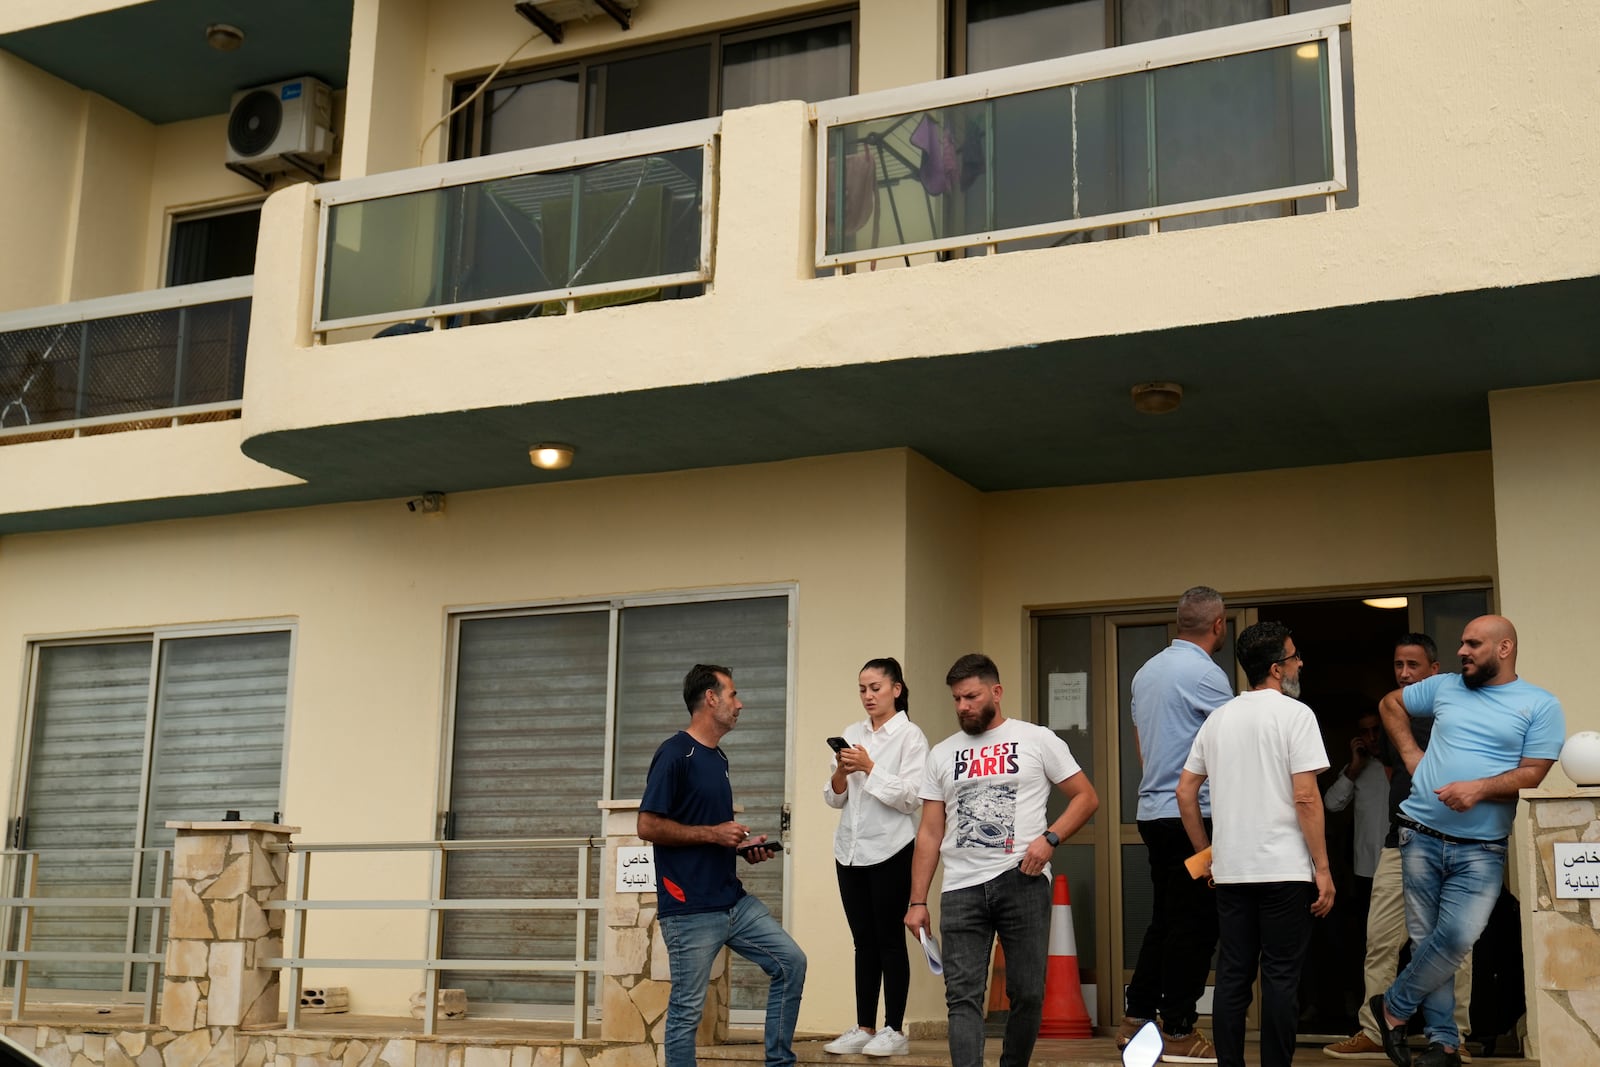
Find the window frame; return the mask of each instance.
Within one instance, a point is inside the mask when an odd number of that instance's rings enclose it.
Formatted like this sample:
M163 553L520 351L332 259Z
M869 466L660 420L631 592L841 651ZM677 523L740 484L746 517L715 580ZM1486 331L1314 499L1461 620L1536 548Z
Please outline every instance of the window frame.
M267 198L260 196L253 196L242 199L213 204L205 207L189 209L167 208L160 262L160 274L163 288L176 285L171 279L174 265L175 229L181 223L197 222L254 211L259 216L263 210ZM253 276L253 268L251 274L236 276L245 277Z
M724 109L722 75L725 47L825 26L849 25L850 64L848 96L857 93L859 82L860 7L851 5L797 17L774 19L665 39L640 46L599 51L550 63L508 70L492 80L492 88L501 89L576 74L578 109L574 119L574 141L607 135L607 131L588 132L592 117L589 113L590 78L593 67L705 45L711 70L707 118L719 117ZM482 157L484 153L484 110L482 97L465 107L461 105L490 80L488 75L453 80L449 94L451 106L462 108L450 120L446 158L451 161Z

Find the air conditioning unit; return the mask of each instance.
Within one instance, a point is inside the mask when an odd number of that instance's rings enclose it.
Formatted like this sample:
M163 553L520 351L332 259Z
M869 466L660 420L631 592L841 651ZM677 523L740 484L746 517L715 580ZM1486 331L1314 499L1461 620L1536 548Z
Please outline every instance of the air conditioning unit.
M310 164L320 164L330 156L333 148L332 91L326 84L309 76L243 90L232 95L227 130L227 165L231 168L246 168L262 174L293 169L315 174Z

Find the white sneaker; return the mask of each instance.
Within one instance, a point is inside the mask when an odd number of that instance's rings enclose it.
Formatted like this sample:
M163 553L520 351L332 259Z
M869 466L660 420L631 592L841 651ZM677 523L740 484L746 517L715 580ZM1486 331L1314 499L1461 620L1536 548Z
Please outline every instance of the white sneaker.
M860 1053L876 1036L857 1026L824 1046L824 1052L839 1055Z
M876 1032L860 1051L865 1055L885 1057L909 1053L909 1041L905 1035L885 1026Z

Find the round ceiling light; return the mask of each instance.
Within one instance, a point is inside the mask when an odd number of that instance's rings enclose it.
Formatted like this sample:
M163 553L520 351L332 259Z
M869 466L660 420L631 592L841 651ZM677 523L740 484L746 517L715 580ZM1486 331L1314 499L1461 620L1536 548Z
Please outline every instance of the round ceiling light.
M1183 395L1183 389L1181 385L1171 382L1160 381L1139 384L1131 388L1132 399L1135 410L1142 414L1159 415L1172 412L1180 406Z
M529 452L530 462L536 467L547 470L560 470L570 466L574 457L574 450L572 446L558 443L543 443L530 447Z
M219 23L208 25L205 31L205 39L208 45L215 50L223 52L229 52L234 51L241 47L245 36L242 30L232 25Z

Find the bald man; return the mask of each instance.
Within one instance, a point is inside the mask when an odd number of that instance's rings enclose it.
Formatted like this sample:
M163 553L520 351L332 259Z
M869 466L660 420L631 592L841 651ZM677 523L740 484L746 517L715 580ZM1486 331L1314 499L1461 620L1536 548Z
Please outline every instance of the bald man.
M1398 1067L1412 1063L1404 1041L1405 1023L1420 1007L1429 1044L1415 1067L1455 1067L1460 1064L1460 1036L1453 1018L1452 976L1486 925L1502 886L1506 846L1520 789L1538 787L1560 753L1565 736L1564 714L1554 695L1516 676L1517 634L1509 620L1499 616L1481 616L1466 625L1460 648L1461 674L1436 674L1390 693L1379 704L1384 726L1414 783L1397 816L1408 930L1413 948L1411 961L1385 992L1372 997L1370 1005L1387 1057ZM1425 754L1413 738L1408 717L1433 718L1433 731Z

